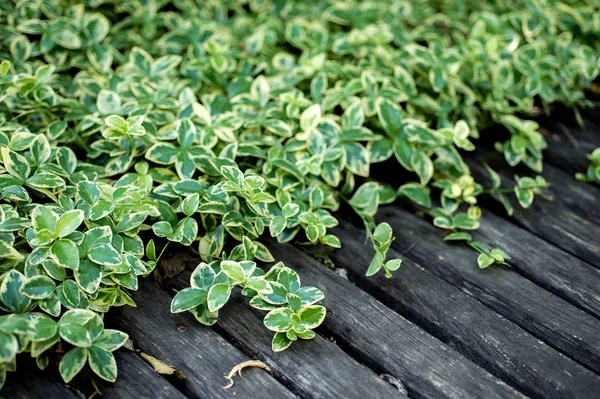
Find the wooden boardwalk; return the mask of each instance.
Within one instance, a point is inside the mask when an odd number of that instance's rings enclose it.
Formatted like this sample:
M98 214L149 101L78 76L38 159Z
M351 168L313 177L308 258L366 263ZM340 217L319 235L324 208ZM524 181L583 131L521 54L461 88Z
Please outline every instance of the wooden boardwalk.
M364 233L345 216L336 231L344 246L330 256L336 270L328 268L291 244L277 245L266 241L274 256L298 271L304 283L323 289L328 315L315 340L296 343L287 351L277 354L270 351L271 333L263 327L261 315L236 296L221 313L218 324L211 328L200 326L189 314L170 315L169 306L173 293L185 285L195 261L180 275L159 285L147 278L133 297L139 307L114 309L106 316L105 325L128 332L137 351L122 349L116 352L120 377L114 385L94 379L102 397L129 398L286 398L299 397L332 398L444 397L459 398L600 398L600 187L576 182L572 175L588 167L584 155L600 145L600 126L589 120L585 130L548 122L548 146L544 176L553 185L547 192L555 198L552 202L537 198L529 210L516 209L512 218L491 197L483 201L484 217L475 237L510 254L512 268L493 266L483 271L476 266L476 253L467 247L443 242L444 232L399 205L383 207L376 220L391 223L396 237L388 256L405 260L392 279L363 277L373 251L364 243ZM10 373L2 394L9 398L79 398L91 395L90 373L79 376L70 388L63 384L54 369L40 373L32 362L23 358L16 373ZM262 360L274 373L257 368L246 368L227 391L225 375L237 364L252 359ZM186 378L157 374L140 355L141 351L176 368ZM485 180L485 173L477 161L485 154L475 154L469 161L474 174ZM515 171L499 168L503 177L510 178Z

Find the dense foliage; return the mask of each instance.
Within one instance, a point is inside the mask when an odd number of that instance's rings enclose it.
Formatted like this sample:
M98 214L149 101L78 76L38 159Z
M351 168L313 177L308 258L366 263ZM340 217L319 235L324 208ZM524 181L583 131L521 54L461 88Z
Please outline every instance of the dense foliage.
M527 119L536 104L548 112L555 101L577 108L588 105L582 90L599 74L600 12L596 0L395 1L169 0L0 0L0 261L2 277L0 288L0 385L15 366L16 354L28 351L42 369L59 353L61 376L68 382L88 363L98 376L113 382L118 372L111 352L123 345L127 334L103 328L102 315L114 306L135 306L129 294L156 265L167 241L192 247L203 261L191 276L190 287L179 292L172 301L172 312L190 311L202 324L212 325L235 287L240 287L252 306L268 312L263 324L274 332L273 351L283 350L298 338L310 339L325 316L320 289L301 286L297 273L279 262L266 273L254 263L275 261L259 238L268 234L283 243L298 239L338 248L342 244L329 230L338 223L332 215L344 200L363 220L376 254L366 274L397 270L401 260L385 260L393 235L388 223L374 224L378 206L402 198L427 211L436 226L451 231L448 240L464 240L479 252L480 267L507 261L506 253L483 246L464 231L479 227L477 197L487 192L499 197L511 213L507 194L512 193L527 208L546 183L542 178L518 177L513 188L500 187L500 177L490 168L493 186L485 189L474 180L461 154L472 149L483 128L497 123L509 130L509 138L495 145L511 166L522 164L539 173L545 143L536 123ZM369 178L371 165L395 158L414 180L395 188ZM597 153L586 179L599 179Z

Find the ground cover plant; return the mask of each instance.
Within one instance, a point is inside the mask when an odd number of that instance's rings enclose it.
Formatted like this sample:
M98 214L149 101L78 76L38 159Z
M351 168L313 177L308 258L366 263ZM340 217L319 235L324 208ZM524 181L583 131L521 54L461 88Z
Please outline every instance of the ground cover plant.
M302 286L298 274L280 262L265 272L256 263L276 261L259 238L271 235L281 242L296 240L338 248L341 241L328 231L338 223L333 215L344 202L361 218L376 253L365 274L392 273L402 261L385 257L394 235L388 223L375 224L377 207L401 198L426 211L436 226L450 232L446 239L464 241L479 252L479 267L505 263L509 256L472 239L470 232L479 226L478 196L495 194L511 212L510 194L525 208L547 184L542 177L516 177L513 187L501 187L497 173L488 168L493 184L486 188L475 181L461 156L473 149L485 127L496 124L506 127L507 137L492 138L510 166L524 164L534 172L541 172L545 141L531 117L538 107L548 113L556 101L575 108L590 106L582 90L597 77L599 65L600 9L594 0L391 1L173 0L72 0L0 0L0 309L0 386L15 367L17 354L28 352L42 369L55 359L66 383L87 364L99 377L113 382L118 375L112 352L125 343L127 334L104 328L102 315L114 306L136 306L129 294L153 270L169 242L190 247L202 260L191 276L190 285L173 298L171 312L191 312L200 323L211 326L237 286L254 307L267 312L263 324L274 333L273 350L282 351L298 339L310 339L326 314L319 288ZM398 187L370 178L370 165L393 159L412 177ZM580 179L598 181L598 154L593 153L591 169Z

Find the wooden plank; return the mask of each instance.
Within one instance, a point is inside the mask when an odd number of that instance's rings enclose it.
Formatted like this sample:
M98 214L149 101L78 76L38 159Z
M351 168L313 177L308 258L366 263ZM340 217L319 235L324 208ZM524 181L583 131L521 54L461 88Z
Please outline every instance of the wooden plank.
M39 370L32 358L22 359L18 360L17 372L12 372L7 374L7 380L4 386L0 392L0 397L15 399L36 399L40 398L57 399L81 399L81 397L68 387L60 378L56 369L51 371L52 364L45 371Z
M171 399L183 399L186 397L164 378L153 370L148 364L136 354L128 351L121 350L115 353L118 367L118 380L113 384L96 379L98 382L98 388L102 398L113 398L124 399L129 398L133 399L142 398Z
M228 383L224 377L236 365L250 359L210 328L202 326L190 315L183 314L173 315L169 311L171 298L168 294L146 279L141 281L139 290L132 295L138 308L125 307L112 310L107 314L105 324L110 328L116 328L128 333L133 341L146 353L171 365L179 370L187 377L180 388L186 396L219 398L235 396L250 397L274 397L291 398L296 396L264 370L255 368L246 371L243 378L238 379L233 387L227 390L221 388Z
M411 259L469 294L539 338L596 372L600 372L600 342L597 338L600 330L600 321L576 307L536 285L524 277L506 267L493 266L481 271L477 266L475 250L462 245L451 245L442 241L444 232L410 213L392 206L383 207L377 218L386 221L393 227L396 239L391 246L403 254L404 258ZM532 247L530 257L537 256Z
M514 214L510 218L499 202L489 197L482 197L480 202L502 216L508 218L513 223L520 226L569 253L595 266L600 268L600 247L594 237L600 237L600 225L589 220L586 215L581 214L586 210L579 208L571 210L570 206L577 203L577 199L580 198L586 209L590 209L589 216L597 215L597 205L591 206L592 199L581 194L584 190L577 192L569 189L569 185L561 187L561 182L551 179L550 183L554 185L549 189L549 193L554 197L555 201L548 201L541 198L536 198L530 208L524 209L517 205L514 206ZM469 166L476 179L488 186L490 181L487 173L479 163L469 159ZM506 176L502 175L503 180L509 187L515 185ZM582 187L582 183L577 183Z
M520 397L519 393L398 314L305 254L289 244L275 244L269 241L268 245L276 259L283 261L301 275L304 284L317 286L325 292L324 304L329 309L323 328L335 337L338 344L347 352L351 353L377 372L386 373L400 379L407 387L409 396L417 396L423 398L447 397L451 398L478 397L494 398L501 397Z
M576 172L585 173L590 162L587 158L586 155L591 153L595 148L600 147L600 145L594 145L577 138L573 141L563 134L558 135L546 136L548 148L544 150L543 155L545 164L544 167L549 163L565 171L573 177Z
M600 270L554 246L521 228L514 225L490 212L484 212L481 222L481 226L476 235L477 239L486 243L491 246L495 246L507 252L513 259L510 263L513 269L545 289L555 294L595 316L600 319Z
M383 273L370 277L365 277L365 272L371 260L373 252L363 240L364 232L347 222L341 222L334 232L342 241L343 247L330 256L336 266L345 268L349 273L351 280L389 306L424 328L478 364L526 394L535 397L571 398L580 397L598 397L600 393L600 377L581 366L471 297L393 249L388 252L389 258L404 258L403 264L391 279L385 278Z
M397 398L405 396L367 367L357 362L329 340L317 335L314 340L306 341L300 340L283 352L274 353L271 348L272 332L266 329L259 314L250 309L245 303L244 297L239 292L234 294L227 305L220 311L218 323L215 328L230 341L251 357L261 360L270 367L277 377L301 397L334 398L362 397ZM175 279L174 284L178 290L189 284L190 271L186 271ZM260 312L264 318L266 312Z

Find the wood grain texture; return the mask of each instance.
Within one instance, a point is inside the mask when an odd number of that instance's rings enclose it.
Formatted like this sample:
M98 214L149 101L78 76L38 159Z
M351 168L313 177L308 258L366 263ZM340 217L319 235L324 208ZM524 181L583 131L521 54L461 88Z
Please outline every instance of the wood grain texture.
M385 398L400 398L405 396L367 367L359 363L330 341L318 335L312 340L300 340L283 352L275 353L271 348L273 333L264 326L262 319L267 312L252 311L242 294L236 291L225 307L220 311L218 323L215 327L218 331L250 357L261 360L270 367L277 377L301 397L328 398L370 397ZM174 284L179 290L188 284L191 271L186 271L175 279Z
M536 197L533 203L528 209L524 209L519 206L513 196L514 210L513 216L509 217L499 202L490 197L482 197L480 202L485 206L494 211L499 215L508 219L514 224L522 227L556 246L600 269L600 246L594 237L600 237L600 225L590 221L590 218L597 218L597 206L593 197L583 193L591 188L570 178L565 185L549 176L549 181L552 185L547 191L555 200L548 201L541 197ZM489 176L478 161L469 161L469 166L477 180L489 187ZM504 187L512 187L515 183L499 168ZM569 188L576 184L581 187L587 187L577 191ZM568 204L577 204L579 200L587 205L572 206ZM586 213L587 208L591 210ZM563 172L562 177L566 177Z
M140 288L133 296L138 308L126 307L118 308L108 313L105 323L108 328L115 328L127 332L136 345L144 352L178 369L187 377L179 388L187 397L194 398L204 397L223 398L236 396L247 397L274 397L289 398L296 397L289 390L264 370L255 368L245 371L243 378L238 379L233 387L227 390L221 388L228 383L224 377L236 365L250 359L210 328L202 326L189 314L172 315L169 310L171 297L147 279L140 282Z
M396 239L391 246L403 254L404 258L411 259L430 271L456 286L523 328L596 372L600 372L600 343L597 338L600 327L600 321L576 307L538 286L524 277L506 267L490 267L484 270L479 269L476 262L477 254L470 248L463 245L453 245L443 242L444 233L427 222L403 210L393 207L384 207L378 214L378 221L386 221L392 226ZM533 251L530 256L536 256Z
M484 212L481 222L481 226L476 235L477 239L486 243L491 247L497 247L505 251L513 258L510 262L513 269L538 285L575 305L600 319L600 270L556 247L523 229L489 212Z
M30 358L25 359L18 359L18 364L17 371L8 373L6 382L0 393L0 397L10 399L38 399L42 398L46 399L85 399L68 387L62 380L58 374L57 368L50 364L43 372L36 366L34 360Z
M568 358L478 301L393 249L388 252L388 258L403 258L403 264L391 279L385 278L383 272L370 278L364 276L374 251L363 240L364 232L347 222L341 222L334 232L342 241L343 248L334 253L331 258L336 265L348 270L351 280L391 308L404 315L478 364L528 395L535 397L574 398L591 398L600 396L600 377Z
M519 393L447 346L352 284L289 244L275 244L270 242L266 243L276 259L284 261L287 265L297 270L301 277L304 285L315 285L325 292L324 306L329 310L323 326L336 340L341 347L379 373L386 373L398 378L406 385L410 397L434 398L445 397L453 398L478 397L495 398L504 397L521 397Z
M118 369L118 380L113 384L102 381L97 384L102 398L134 399L143 398L170 399L183 399L186 397L159 374L154 371L149 364L142 359L135 353L123 350L121 350L115 353Z

